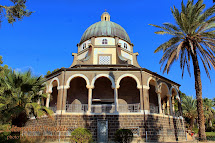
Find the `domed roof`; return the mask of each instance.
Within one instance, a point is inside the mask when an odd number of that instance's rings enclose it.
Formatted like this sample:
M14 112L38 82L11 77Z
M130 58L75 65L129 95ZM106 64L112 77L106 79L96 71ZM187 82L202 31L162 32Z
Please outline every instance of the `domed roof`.
M104 36L113 37L118 37L123 40L128 41L126 42L131 43L130 39L127 33L124 28L123 29L120 25L110 21L101 21L99 22L98 22L90 26L84 33L81 38L80 43L80 44L85 41L93 37L100 37Z

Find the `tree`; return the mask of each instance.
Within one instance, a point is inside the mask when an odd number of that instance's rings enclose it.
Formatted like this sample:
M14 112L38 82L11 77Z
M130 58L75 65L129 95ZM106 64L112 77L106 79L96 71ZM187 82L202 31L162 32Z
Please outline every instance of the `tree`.
M4 77L9 71L8 66L6 65L2 66L3 63L2 56L0 56L0 79ZM4 88L3 84L2 86L0 81L0 83L0 95L3 94L5 86Z
M213 98L213 107L215 107L215 98Z
M211 65L215 70L215 59L214 55L215 51L215 34L213 29L215 28L215 17L213 16L215 12L215 5L205 10L205 4L203 4L203 0L198 0L197 3L194 3L194 0L188 0L186 6L182 0L181 7L181 12L175 6L170 9L177 24L165 23L161 26L151 24L151 25L161 29L154 33L159 34L167 34L173 36L168 41L160 45L155 51L155 53L161 51L162 49L164 53L160 61L161 67L165 65L163 72L169 73L171 65L180 58L180 67L182 70L182 78L184 73L184 68L187 67L188 73L190 75L190 62L192 59L193 69L194 69L195 85L197 104L198 118L199 130L199 134L200 140L206 140L203 106L202 95L202 85L201 81L200 72L199 61L201 61L203 65L207 75L210 80L210 77L208 69L211 69Z
M27 9L26 8L26 0L10 0L13 4L12 6L0 5L0 25L3 20L3 18L6 18L8 22L8 23L12 24L18 20L20 21L21 20L25 17L27 17L31 15L33 13L31 12Z
M59 68L56 69L52 70L54 71L48 71L45 76L47 76L59 70Z
M11 122L13 126L14 125L20 127L24 126L24 125L29 118L33 116L38 117L40 117L45 114L49 116L53 113L51 110L39 104L38 103L39 100L45 97L46 99L47 95L40 92L44 90L43 80L41 76L39 77L34 77L30 71L28 71L24 73L20 73L13 71L15 70L10 70L8 74L4 75L6 76L2 78L0 78L0 82L3 87L5 87L3 92L0 96L0 117L2 120L3 124Z
M203 101L205 116L205 117L208 122L209 127L212 127L212 122L215 114L215 110L211 108L213 107L213 101L211 99L205 98L204 97Z
M194 127L194 122L197 116L197 112L196 108L197 109L196 102L195 98L194 100L192 96L183 96L182 99L182 108L183 116L188 118L189 120L190 118L190 127L189 127L192 131L193 125Z

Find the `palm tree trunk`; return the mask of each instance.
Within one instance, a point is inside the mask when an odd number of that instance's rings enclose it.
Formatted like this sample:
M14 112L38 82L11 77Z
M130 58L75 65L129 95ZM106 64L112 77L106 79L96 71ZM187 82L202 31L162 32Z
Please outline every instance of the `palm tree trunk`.
M194 126L194 122L195 118L193 116L190 120L190 130L192 130Z
M196 50L194 48L194 53L191 52L191 53L193 64L194 69L195 83L196 96L197 102L198 121L199 127L199 140L203 141L206 140L205 127L205 123L203 107L202 94L202 86L200 74L200 70L198 61L197 56Z

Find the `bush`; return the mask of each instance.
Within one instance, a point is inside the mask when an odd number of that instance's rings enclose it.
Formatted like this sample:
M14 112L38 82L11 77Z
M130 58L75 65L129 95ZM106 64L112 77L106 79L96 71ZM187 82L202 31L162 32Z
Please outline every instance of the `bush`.
M215 127L207 127L206 130L206 132L215 132Z
M71 140L77 143L88 143L92 141L92 135L90 131L85 128L78 128L74 130L71 134Z
M198 134L198 130L199 130L197 126L196 126L191 130L195 132L195 134Z
M114 140L117 142L122 143L130 143L131 142L133 138L133 134L131 130L129 129L120 129L116 131Z

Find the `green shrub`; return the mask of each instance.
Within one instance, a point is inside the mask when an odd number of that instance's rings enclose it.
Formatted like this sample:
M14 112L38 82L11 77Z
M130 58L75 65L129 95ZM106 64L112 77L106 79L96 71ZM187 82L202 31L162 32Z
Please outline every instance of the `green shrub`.
M114 140L117 142L122 143L130 143L131 142L133 138L133 134L131 130L129 129L120 129L116 131Z
M206 132L215 132L215 127L207 127L206 130Z
M77 143L88 143L92 141L92 135L90 131L85 128L78 128L74 130L71 134L71 140Z
M195 132L195 134L198 134L198 127L196 126L191 130Z
M208 141L215 141L215 132L206 132L206 136Z

